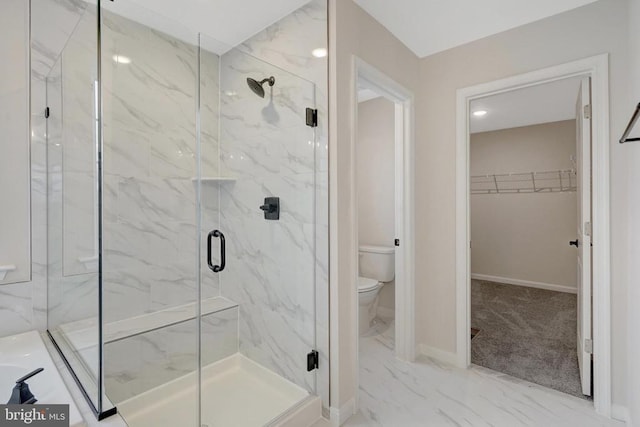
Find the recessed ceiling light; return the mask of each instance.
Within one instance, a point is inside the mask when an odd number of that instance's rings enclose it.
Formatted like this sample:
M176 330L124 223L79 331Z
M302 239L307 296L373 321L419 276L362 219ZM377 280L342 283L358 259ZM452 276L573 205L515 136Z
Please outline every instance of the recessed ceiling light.
M485 116L488 112L485 110L477 110L479 111L474 111L473 114L474 116L479 117Z
M131 63L131 59L125 56L119 55L114 55L113 58L114 62L115 62L119 64L127 64Z
M312 55L317 58L322 58L327 56L327 52L328 53L326 48L317 48L312 51Z

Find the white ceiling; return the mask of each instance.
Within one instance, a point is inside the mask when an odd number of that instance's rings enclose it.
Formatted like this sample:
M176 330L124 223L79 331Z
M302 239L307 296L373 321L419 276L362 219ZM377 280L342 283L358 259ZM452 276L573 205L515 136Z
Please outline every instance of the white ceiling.
M103 1L102 5L110 11L164 32L187 42L196 43L198 33L207 34L202 44L208 49L220 54L236 46L309 2L311 0L270 0L266 1L246 0L117 0L113 2Z
M471 133L483 132L574 119L576 115L576 104L581 78L573 78L517 90L472 101L471 106L471 113L480 110L484 110L488 113L482 117L470 116L470 129Z
M415 53L418 57L423 57L513 28L591 3L597 0L353 0L384 26Z

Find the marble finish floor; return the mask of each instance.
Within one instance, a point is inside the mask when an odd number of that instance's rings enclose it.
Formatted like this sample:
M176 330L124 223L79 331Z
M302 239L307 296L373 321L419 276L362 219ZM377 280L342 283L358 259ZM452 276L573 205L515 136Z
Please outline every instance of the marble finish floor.
M623 426L625 424L596 415L591 402L549 389L475 365L466 370L451 367L421 356L414 364L396 360L393 353L393 321L378 320L371 334L360 338L359 412L344 425L351 427L376 426L403 427L426 426L485 426L508 427L521 426L568 427Z

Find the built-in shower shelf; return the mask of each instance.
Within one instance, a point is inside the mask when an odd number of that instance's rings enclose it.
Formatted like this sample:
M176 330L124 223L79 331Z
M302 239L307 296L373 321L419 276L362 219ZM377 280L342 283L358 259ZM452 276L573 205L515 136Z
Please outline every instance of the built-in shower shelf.
M200 180L203 184L206 183L230 182L234 182L237 180L235 177L231 177L217 176L216 177L210 176L205 176L200 178ZM195 182L199 179L195 177L191 180Z
M103 333L105 343L115 342L135 336L162 329L188 321L196 319L197 303L190 303L113 322L105 323ZM60 326L60 328L65 335L67 340L71 342L75 348L81 349L95 345L97 338L97 321L94 317ZM201 311L202 317L237 307L238 304L226 298L220 296L202 300Z

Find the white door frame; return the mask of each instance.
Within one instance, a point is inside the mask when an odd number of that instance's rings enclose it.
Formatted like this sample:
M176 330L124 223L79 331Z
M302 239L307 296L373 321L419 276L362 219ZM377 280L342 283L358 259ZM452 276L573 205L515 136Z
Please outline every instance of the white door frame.
M457 95L456 191L456 251L457 365L467 368L470 364L470 247L469 142L469 124L470 102L475 99L576 76L589 76L592 80L592 177L593 183L592 187L593 297L593 352L594 404L596 412L607 417L611 416L610 277L610 171L609 156L610 146L608 53L458 90Z
M411 361L415 360L415 308L414 215L414 97L411 92L374 67L353 55L352 100L353 121L350 145L351 153L351 181L353 197L351 201L352 246L355 252L351 255L355 261L352 265L357 266L353 272L350 286L353 301L351 323L352 342L356 343L355 362L354 366L358 367L358 294L357 290L358 270L358 200L357 177L357 152L358 82L366 82L367 86L395 104L395 235L400 241L400 246L396 248L395 323L395 349L396 357L402 360Z

